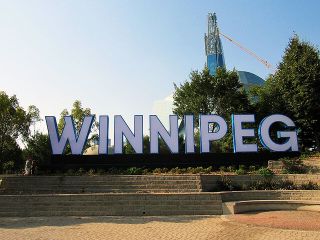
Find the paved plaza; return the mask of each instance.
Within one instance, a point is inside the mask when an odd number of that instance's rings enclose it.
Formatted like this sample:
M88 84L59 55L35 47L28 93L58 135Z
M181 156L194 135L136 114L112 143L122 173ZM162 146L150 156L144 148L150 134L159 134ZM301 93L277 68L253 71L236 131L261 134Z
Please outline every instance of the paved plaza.
M53 240L57 239L62 240L83 239L90 240L110 239L114 240L133 239L141 240L146 239L195 239L199 240L206 239L247 239L270 239L274 240L287 239L320 239L320 230L319 226L320 218L320 213L316 212L285 212L274 212L251 214L232 216L189 216L155 217L48 217L26 218L0 218L0 240L22 240L26 239L41 240Z

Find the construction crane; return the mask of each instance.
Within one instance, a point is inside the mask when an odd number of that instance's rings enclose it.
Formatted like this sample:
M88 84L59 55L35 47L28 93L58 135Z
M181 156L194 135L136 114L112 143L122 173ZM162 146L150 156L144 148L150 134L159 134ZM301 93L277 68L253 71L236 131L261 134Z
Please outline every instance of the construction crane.
M255 58L263 64L269 69L274 69L272 65L268 62L260 57L250 50L242 46L241 44L234 40L230 37L219 31L218 30L219 34L219 35L223 36L223 37L237 46L241 49Z

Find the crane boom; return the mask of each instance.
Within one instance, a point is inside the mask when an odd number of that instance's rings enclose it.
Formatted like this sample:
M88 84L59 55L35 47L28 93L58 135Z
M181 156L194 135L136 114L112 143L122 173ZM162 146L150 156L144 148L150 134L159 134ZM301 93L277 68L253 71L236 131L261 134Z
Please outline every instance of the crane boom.
M270 63L260 57L250 50L244 47L239 43L234 40L230 37L224 34L219 31L219 34L223 36L225 38L231 42L236 45L244 51L246 52L255 58L263 64L269 69L272 69L273 67Z

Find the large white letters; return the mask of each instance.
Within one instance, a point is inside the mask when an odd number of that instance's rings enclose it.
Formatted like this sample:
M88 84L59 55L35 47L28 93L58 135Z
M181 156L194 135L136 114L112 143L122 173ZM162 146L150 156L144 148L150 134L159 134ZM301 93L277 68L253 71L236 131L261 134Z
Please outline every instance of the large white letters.
M281 152L290 150L293 151L299 151L298 148L297 134L296 131L279 131L277 132L278 138L287 138L287 141L285 143L281 144L276 143L271 139L270 135L270 131L269 131L272 124L276 122L280 122L284 124L288 127L295 127L295 125L293 121L289 118L283 115L279 114L276 114L269 116L262 120L259 127L259 135L261 143L268 149L272 150L270 151L274 151Z
M83 150L89 134L95 116L85 116L78 136L77 135L73 120L71 116L65 116L64 118L65 124L64 128L60 137L60 139L58 135L58 131L55 117L49 116L45 117L51 144L52 148L52 154L62 155L66 146L67 142L69 142L71 149L72 154L78 155L82 154Z
M255 144L244 144L243 142L243 138L246 137L253 137L255 136L254 129L244 129L242 125L244 123L254 123L255 121L254 115L232 115L233 143L234 152L257 152L257 145Z
M105 115L99 117L99 144L98 153L101 154L108 154L108 148L109 124L109 117Z
M185 140L185 152L188 153L194 153L195 151L194 134L194 116L192 115L185 115L184 118L184 122Z
M150 119L150 153L159 153L159 136L161 136L164 141L167 145L172 153L177 153L179 152L178 139L178 116L174 115L170 115L169 117L170 123L170 134L162 124L157 116L151 114Z
M179 136L184 134L185 146L185 153L195 153L195 141L194 134L196 130L193 115L185 115L183 119L184 128L178 128L178 115L169 115L170 126L168 131L163 125L156 115L151 115L149 119L150 129L150 153L159 153L159 139L161 137L172 153L176 154L179 153ZM259 126L258 133L261 144L266 148L272 151L282 152L290 150L299 152L297 134L294 122L289 118L280 114L274 114L263 119ZM56 118L52 116L45 117L53 154L58 155L63 154L67 144L70 144L72 154L82 154L85 145L91 129L94 118L94 116L84 116L83 123L78 134L76 130L71 116L64 116L65 126L59 137ZM139 115L134 116L134 131L132 131L124 120L121 115L114 116L114 153L122 155L124 136L131 145L137 154L143 154L143 116ZM226 134L228 130L227 123L221 116L214 115L199 115L200 145L200 153L206 153L210 152L210 142L222 139ZM255 123L255 118L253 114L236 114L231 116L232 122L232 131L234 152L257 152L257 143L244 143L244 138L255 138L255 130L242 125L249 123ZM99 117L99 141L98 154L108 154L109 118L106 114ZM285 129L277 132L277 137L283 140L275 141L270 135L270 127L277 122L281 122Z
M121 154L123 150L123 136L125 136L127 140L131 145L137 154L138 153L143 153L143 116L139 115L134 116L134 133L132 133L132 132L126 123L120 115L116 115L114 119L114 153L119 154Z
M217 115L200 115L200 151L201 153L205 153L210 152L210 141L218 140L224 137L227 132L227 124L225 120L221 117ZM209 124L217 124L218 126L213 129L212 128L212 132L209 131Z

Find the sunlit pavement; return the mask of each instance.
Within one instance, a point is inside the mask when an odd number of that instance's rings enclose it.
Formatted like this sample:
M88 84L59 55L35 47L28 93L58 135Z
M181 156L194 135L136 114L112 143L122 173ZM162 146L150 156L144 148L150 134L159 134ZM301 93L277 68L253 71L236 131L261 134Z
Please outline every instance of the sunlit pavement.
M33 239L42 240L46 239L50 240L57 239L61 240L66 239L137 239L229 239L270 239L274 240L279 239L320 239L320 213L314 212L292 212L273 212L232 216L183 216L161 217L59 217L15 218L0 218L0 239L8 240L13 239Z

